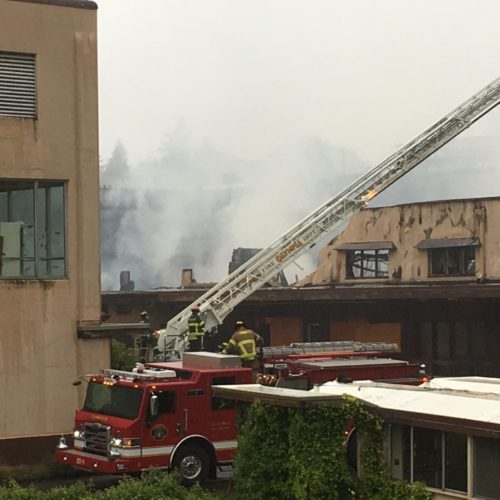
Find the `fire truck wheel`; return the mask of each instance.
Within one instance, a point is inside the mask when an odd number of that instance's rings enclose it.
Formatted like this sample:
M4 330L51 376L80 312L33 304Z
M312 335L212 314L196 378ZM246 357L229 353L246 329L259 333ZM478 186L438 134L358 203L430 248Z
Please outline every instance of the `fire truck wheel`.
M176 454L174 461L174 466L179 472L181 476L183 484L187 486L193 485L197 482L202 483L207 477L209 470L209 459L207 454L204 449L198 446L190 444L185 444Z

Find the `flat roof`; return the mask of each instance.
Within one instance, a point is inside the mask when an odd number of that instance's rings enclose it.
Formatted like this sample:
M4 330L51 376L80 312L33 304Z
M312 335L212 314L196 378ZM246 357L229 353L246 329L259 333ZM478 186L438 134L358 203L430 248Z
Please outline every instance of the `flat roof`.
M475 376L465 376L463 377L440 377L432 379L428 384L429 387L436 389L450 389L458 391L485 394L483 395L492 394L500 394L500 378L483 377Z
M358 399L371 411L378 414L385 420L389 422L481 436L500 438L500 379L491 379L483 377L458 377L454 378L437 378L420 386L414 386L380 383L369 381L357 381L350 383L328 382L309 391L247 385L213 387L216 395L247 401L260 400L267 403L280 406L301 407L314 406L318 404L339 404L346 395Z

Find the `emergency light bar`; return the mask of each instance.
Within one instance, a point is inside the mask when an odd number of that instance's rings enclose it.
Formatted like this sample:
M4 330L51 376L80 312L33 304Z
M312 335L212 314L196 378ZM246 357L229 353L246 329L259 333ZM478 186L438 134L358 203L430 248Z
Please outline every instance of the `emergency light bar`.
M142 372L135 372L111 369L104 369L103 372L110 376L117 376L121 378L135 380L139 379L142 380L149 380L169 378L175 378L177 375L175 371L166 369L164 370L159 369L159 370L145 368Z

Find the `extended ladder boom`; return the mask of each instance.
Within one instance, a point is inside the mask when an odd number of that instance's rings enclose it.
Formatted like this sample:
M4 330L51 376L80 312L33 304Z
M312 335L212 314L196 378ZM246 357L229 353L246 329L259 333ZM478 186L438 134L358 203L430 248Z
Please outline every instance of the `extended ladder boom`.
M500 76L389 157L300 222L200 297L196 302L205 317L206 328L210 328L221 323L234 307L267 282L281 270L313 246L328 233L336 229L353 214L366 206L369 201L458 135L500 103ZM186 331L191 305L169 321L165 330L161 331L158 346L165 355L182 352L187 344Z

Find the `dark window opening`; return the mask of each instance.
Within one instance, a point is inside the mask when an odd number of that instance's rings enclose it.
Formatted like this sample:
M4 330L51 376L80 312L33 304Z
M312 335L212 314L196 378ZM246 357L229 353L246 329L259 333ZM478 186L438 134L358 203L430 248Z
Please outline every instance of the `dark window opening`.
M326 328L325 328L319 323L307 323L305 326L304 342L323 342L329 340L329 333Z
M474 440L474 496L487 499L496 499L500 498L500 441L497 439L481 438L477 437Z
M171 413L175 413L176 409L176 396L175 392L169 391L159 391L155 393L158 397L158 413L160 414Z
M389 250L385 249L374 249L370 250L353 250L347 251L346 258L347 259L346 272L347 278L384 278L388 276L388 268Z
M413 428L413 481L420 481L431 487L440 487L442 474L442 445L441 432L428 429L417 428Z
M176 373L179 378L184 380L191 379L192 377L192 373L191 371L183 370L177 370L176 368Z
M403 426L400 430L396 425L392 430L392 436L397 440L400 435L403 443L400 449L395 442L391 450L391 463L399 467L400 459L403 461L402 476L405 480L412 482L420 481L430 487L461 492L467 492L467 436L461 434L444 432L430 429Z
M429 276L475 276L475 246L467 247L437 248L429 250Z
M212 410L215 411L223 410L227 410L235 408L235 401L230 399L218 397L212 397ZM213 377L212 381L212 385L233 385L237 382L235 376L231 376L229 377Z

